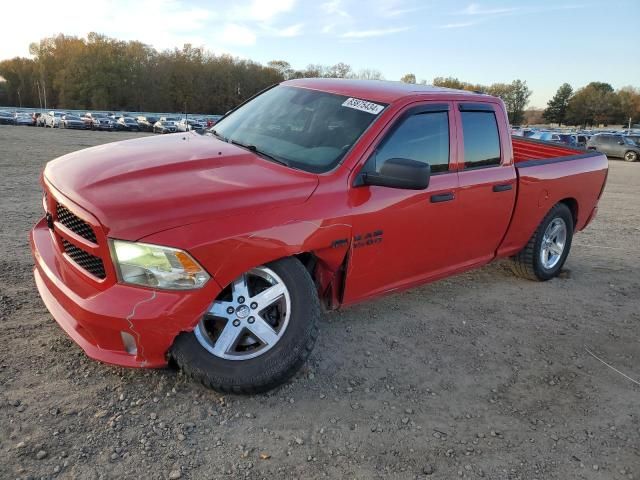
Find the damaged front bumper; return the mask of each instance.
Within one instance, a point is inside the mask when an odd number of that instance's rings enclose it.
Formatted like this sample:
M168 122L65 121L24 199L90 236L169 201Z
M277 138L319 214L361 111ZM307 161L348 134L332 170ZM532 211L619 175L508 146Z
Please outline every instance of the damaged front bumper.
M98 288L76 268L70 265L70 260L56 249L52 234L44 217L31 231L30 240L32 252L35 260L34 276L38 290L48 310L63 329L91 358L110 364L129 367L161 367L167 364L167 353L176 336L183 331L191 331L200 320L220 291L215 281L209 281L202 289L190 291L162 291L124 285L115 283Z

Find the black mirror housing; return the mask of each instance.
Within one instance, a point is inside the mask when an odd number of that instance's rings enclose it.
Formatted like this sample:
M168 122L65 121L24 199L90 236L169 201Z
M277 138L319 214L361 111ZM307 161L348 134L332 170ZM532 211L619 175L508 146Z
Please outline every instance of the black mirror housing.
M402 158L393 158L386 160L378 172L364 172L359 175L356 185L374 185L392 188L416 190L423 190L428 187L431 173L429 164L410 159Z

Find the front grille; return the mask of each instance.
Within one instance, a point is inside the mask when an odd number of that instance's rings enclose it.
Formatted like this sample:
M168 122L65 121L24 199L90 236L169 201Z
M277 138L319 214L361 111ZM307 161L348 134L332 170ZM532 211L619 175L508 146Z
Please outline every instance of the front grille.
M67 228L83 238L97 245L97 239L93 228L86 222L78 217L61 204L57 203L56 206L56 213L58 221Z
M62 239L63 246L65 252L74 262L97 278L104 279L106 276L104 265L102 259L86 252L72 244L66 240Z

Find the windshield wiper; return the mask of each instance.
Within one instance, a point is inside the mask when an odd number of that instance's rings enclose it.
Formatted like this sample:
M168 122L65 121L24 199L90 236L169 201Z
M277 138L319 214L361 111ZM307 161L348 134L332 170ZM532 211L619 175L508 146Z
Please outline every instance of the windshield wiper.
M239 146L259 155L268 159L276 163L290 167L290 164L286 161L282 159L277 158L265 152L260 150L254 145L247 145L240 142L234 140L230 140L230 143Z
M229 141L225 137L214 129L209 130L213 133L213 135L217 137L226 142Z

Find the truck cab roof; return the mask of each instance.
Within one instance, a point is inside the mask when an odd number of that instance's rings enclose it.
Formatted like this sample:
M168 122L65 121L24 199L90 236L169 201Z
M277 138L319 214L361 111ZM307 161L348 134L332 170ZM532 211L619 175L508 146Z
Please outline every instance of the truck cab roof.
M361 80L351 79L317 78L310 79L296 79L283 82L282 85L313 89L345 96L361 98L377 102L390 103L402 98L414 95L426 94L445 95L458 94L474 98L487 95L464 90L459 90L428 85L410 84L398 81Z

